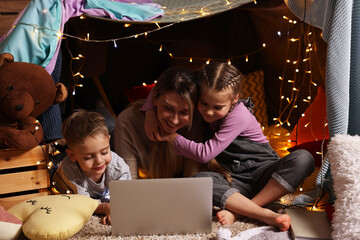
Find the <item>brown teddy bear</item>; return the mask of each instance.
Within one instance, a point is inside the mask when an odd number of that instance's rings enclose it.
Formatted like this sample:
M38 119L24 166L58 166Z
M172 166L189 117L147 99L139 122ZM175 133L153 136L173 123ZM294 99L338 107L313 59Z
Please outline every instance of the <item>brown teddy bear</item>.
M53 104L59 103L65 100L67 96L67 91L65 86L61 83L55 84L52 78L44 68L36 64L21 62L14 62L13 56L9 53L4 53L0 55L0 148L4 148L31 149L38 145L42 142L44 135L41 125L36 118L45 111Z

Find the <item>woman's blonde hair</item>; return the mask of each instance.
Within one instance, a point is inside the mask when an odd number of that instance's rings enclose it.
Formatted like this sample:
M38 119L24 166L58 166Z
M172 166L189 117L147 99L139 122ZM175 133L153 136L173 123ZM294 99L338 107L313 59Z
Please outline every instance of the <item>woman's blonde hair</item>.
M189 121L187 125L190 130L193 117L194 107L197 101L198 93L198 87L195 80L195 76L193 71L189 69L180 67L172 67L163 72L158 79L156 84L153 89L155 98L159 98L163 94L171 92L174 92L183 97L187 104L189 109ZM182 163L181 158L177 157L174 152L171 144L167 142L152 142L149 160L149 169L147 169L147 178L164 178L173 177L182 172Z

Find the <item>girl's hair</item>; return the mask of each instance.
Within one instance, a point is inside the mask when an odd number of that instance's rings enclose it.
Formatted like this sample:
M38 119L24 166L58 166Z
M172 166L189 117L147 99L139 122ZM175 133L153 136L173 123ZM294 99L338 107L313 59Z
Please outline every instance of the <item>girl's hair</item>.
M101 135L105 136L109 136L109 132L103 116L99 113L95 112L91 112L81 109L77 110L64 120L62 127L62 132L63 136L67 143L68 147L73 148L80 144L84 144L84 139L89 136Z
M191 127L194 108L198 98L198 86L195 80L195 75L193 71L189 69L180 67L171 67L163 72L158 79L153 91L155 95L155 98L159 98L163 94L169 92L174 92L178 94L183 97L187 104L189 109L189 121L187 125L189 128Z
M220 91L230 87L232 88L234 97L239 93L241 80L243 75L236 67L227 63L221 62L215 62L210 63L203 66L197 77L198 77L199 85L205 84L208 88L213 90Z
M234 99L239 92L243 75L236 67L227 63L223 62L215 62L210 63L203 66L197 77L200 87L203 83L210 89L218 91L221 91L230 87L232 91ZM207 165L210 170L217 172L223 175L230 184L232 183L231 174L220 166L216 159L212 159Z
M198 96L198 87L195 79L195 75L192 70L180 67L172 67L163 72L158 79L153 89L155 98L159 98L163 94L170 92L175 92L184 98L189 108L189 121L187 125L190 129L192 122L194 109ZM149 168L147 174L147 178L166 178L173 177L182 172L182 164L178 157L176 157L171 144L167 142L152 142L149 160Z

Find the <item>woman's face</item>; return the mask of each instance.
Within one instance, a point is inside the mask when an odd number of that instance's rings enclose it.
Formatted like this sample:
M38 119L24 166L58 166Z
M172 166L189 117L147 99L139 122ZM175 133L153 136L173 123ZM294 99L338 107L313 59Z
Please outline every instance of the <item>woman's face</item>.
M157 115L161 126L164 131L168 133L173 133L188 124L190 111L187 103L183 97L178 94L174 92L166 92L156 99L154 97L154 104L157 108Z

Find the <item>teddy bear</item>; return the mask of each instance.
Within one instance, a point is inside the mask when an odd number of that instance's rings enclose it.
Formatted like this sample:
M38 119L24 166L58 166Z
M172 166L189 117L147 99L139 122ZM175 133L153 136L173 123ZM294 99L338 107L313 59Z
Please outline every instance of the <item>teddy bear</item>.
M19 62L14 62L13 54L7 53L0 54L0 149L7 148L30 149L35 147L41 143L44 137L42 127L37 117L47 110L52 104L56 104L64 101L67 96L67 88L61 83L55 84L49 73L42 67L33 63Z

